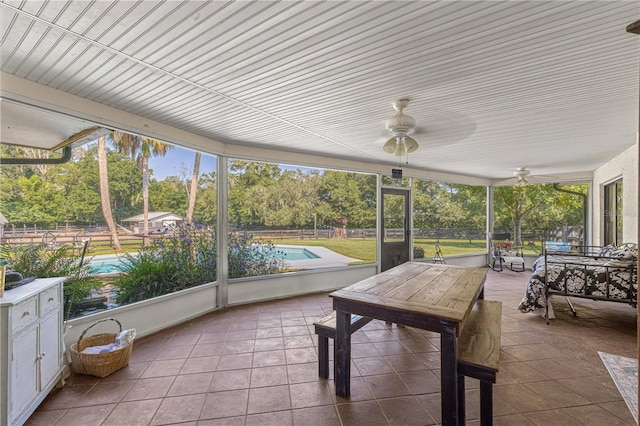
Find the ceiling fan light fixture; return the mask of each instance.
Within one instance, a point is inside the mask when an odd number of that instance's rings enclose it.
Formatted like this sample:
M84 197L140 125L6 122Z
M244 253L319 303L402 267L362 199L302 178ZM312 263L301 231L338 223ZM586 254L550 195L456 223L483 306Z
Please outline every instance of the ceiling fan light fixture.
M416 140L408 136L404 136L400 137L393 137L386 141L382 149L387 153L395 155L400 157L406 154L411 153L417 150L419 146Z
M404 114L404 110L408 105L409 99L401 99L393 103L393 106L396 111L386 122L386 129L392 133L393 137L386 141L383 147L385 152L398 157L406 156L406 162L408 165L408 154L417 150L419 146L415 139L406 135L415 128L416 122L414 118Z

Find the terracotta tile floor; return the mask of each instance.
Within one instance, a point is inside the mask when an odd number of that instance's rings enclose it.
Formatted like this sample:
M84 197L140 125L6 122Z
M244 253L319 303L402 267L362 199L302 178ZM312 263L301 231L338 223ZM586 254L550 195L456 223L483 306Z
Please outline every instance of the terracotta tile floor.
M336 398L333 380L318 379L316 341L311 323L331 310L331 301L325 293L230 308L204 316L136 342L129 366L103 379L79 375L71 376L64 388L53 391L26 424L33 425L292 425L338 425L439 424L440 415L438 335L409 328L386 327L384 323L374 321L353 335L352 396L348 399ZM574 299L578 312L577 319L572 316L564 299L556 297L554 302L557 318L548 326L540 315L519 313L516 307L524 292L528 273L489 271L486 286L486 298L503 301L503 311L501 367L494 390L494 419L496 425L633 425L634 421L597 353L603 351L630 357L636 357L636 310L625 304ZM478 424L478 383L468 379L467 390L467 424Z

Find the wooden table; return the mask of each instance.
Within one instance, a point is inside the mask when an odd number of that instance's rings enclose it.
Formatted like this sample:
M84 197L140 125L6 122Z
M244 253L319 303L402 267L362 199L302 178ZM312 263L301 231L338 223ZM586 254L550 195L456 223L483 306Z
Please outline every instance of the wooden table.
M408 262L394 268L332 293L333 306L336 311L336 354L335 379L337 396L350 396L351 337L350 326L350 314L357 314L390 322L424 329L439 333L441 337L441 371L442 421L443 425L454 425L458 423L457 375L457 340L464 321L477 299L483 297L483 288L487 272L487 268L467 268L448 265Z

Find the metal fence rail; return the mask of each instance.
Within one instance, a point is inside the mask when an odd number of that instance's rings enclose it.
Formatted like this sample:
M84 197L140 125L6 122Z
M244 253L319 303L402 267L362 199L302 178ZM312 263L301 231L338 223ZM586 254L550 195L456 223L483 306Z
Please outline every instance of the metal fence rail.
M80 236L91 237L93 243L104 243L113 246L112 238L106 226L60 226L53 229L48 229L33 227L10 228L5 227L3 235L0 239L0 243L35 244L43 243L48 238L54 237L56 244L71 243ZM336 229L332 228L313 229L308 227L299 229L244 229L239 231L249 233L258 241L306 240L315 239L330 239L336 237ZM523 244L532 246L544 241L564 241L578 243L583 243L584 234L582 226L564 226L547 229L523 229L521 237ZM441 240L461 240L471 242L485 239L485 230L481 228L413 228L413 239L428 239L437 242ZM376 239L377 232L375 228L348 228L343 230L338 228L339 236L351 239ZM142 244L142 237L138 235L119 233L120 244L129 246ZM387 234L402 235L404 230L399 229L386 229ZM496 229L495 232L507 232L512 234L513 230L509 229Z

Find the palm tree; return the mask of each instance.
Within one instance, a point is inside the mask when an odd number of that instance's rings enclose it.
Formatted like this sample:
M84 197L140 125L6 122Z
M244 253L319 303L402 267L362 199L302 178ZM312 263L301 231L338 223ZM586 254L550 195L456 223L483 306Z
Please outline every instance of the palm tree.
M164 156L172 147L172 146L154 139L148 138L119 131L114 131L110 136L119 151L135 159L139 169L141 170L143 179L142 185L143 205L143 237L146 245L148 242L147 237L149 233L148 212L149 214L149 158L153 155Z
M102 209L103 215L108 227L116 250L121 250L121 246L118 238L117 231L112 214L109 189L108 174L106 150L106 142L105 137L100 137L98 140L98 157L99 179L99 184Z
M186 222L192 222L195 207L196 195L198 187L198 180L201 155L200 151L195 153L194 165L192 175L190 188L189 193L189 202L186 217Z

